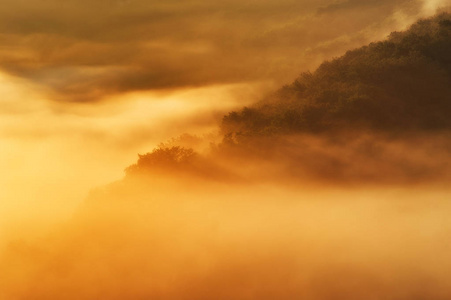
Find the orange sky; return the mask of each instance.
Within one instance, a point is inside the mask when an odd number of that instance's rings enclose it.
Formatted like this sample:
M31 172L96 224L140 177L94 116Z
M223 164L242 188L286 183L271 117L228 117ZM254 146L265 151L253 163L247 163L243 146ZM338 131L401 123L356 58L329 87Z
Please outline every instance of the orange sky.
M176 89L184 87L267 80L275 81L279 84L289 82L302 71L316 66L325 59L342 54L346 50L383 38L392 31L402 29L420 17L434 14L436 9L450 4L448 0L339 0L266 0L244 2L235 0L213 1L182 1L112 0L99 1L4 0L0 13L0 70L25 78L50 90L50 97L62 101L93 101L126 91L157 89Z

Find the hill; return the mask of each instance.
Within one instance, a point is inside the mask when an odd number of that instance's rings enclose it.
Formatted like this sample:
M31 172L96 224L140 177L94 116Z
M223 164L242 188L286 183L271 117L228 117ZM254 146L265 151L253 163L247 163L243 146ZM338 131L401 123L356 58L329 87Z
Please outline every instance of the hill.
M163 146L139 157L138 163L127 169L127 175L166 171L171 176L180 175L222 180L233 178L261 181L266 180L328 180L345 182L362 181L394 183L399 182L447 181L451 175L451 14L443 13L432 18L420 20L404 32L393 32L387 39L348 52L341 57L325 62L316 71L303 73L291 84L283 87L254 105L229 113L223 117L220 127L220 143L214 144L209 153L200 156L188 146L176 143L168 147Z
M287 134L303 132L321 132L356 128L387 132L402 132L415 130L438 130L451 129L451 14L443 13L432 18L420 20L404 32L393 32L386 40L374 43L348 52L341 57L325 62L315 71L302 73L292 84L284 86L274 94L254 106L231 112L222 119L221 130L226 135L262 135Z

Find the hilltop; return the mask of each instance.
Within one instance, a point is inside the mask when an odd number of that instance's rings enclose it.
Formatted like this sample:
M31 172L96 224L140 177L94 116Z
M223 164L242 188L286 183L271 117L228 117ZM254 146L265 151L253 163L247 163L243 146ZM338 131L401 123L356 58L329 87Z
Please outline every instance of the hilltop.
M394 32L385 40L349 51L343 56L323 63L313 73L304 72L292 83L281 88L275 93L253 106L231 112L224 117L221 126L222 132L226 135L246 136L288 134L303 132L317 133L356 128L382 132L402 132L416 130L438 130L451 129L451 14L443 13L432 18L420 20L404 32Z
M432 18L420 20L404 32L394 32L386 39L348 52L342 56L323 63L313 72L304 72L292 83L283 87L254 105L225 114L220 125L220 142L213 144L209 152L201 155L182 143L163 144L152 152L139 156L138 163L126 169L128 175L159 172L163 171L172 176L179 175L221 180L233 178L257 180L294 179L345 181L412 182L444 180L451 177L451 18L451 14L443 13Z

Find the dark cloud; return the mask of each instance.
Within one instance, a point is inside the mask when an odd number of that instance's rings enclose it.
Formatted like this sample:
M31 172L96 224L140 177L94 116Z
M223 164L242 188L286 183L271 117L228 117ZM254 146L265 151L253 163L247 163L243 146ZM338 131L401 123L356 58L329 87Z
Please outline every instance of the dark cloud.
M318 9L318 13L327 13L342 12L346 10L365 9L369 8L373 8L380 9L388 6L395 9L397 5L393 5L393 1L367 0L368 1L354 0L346 0L344 1L336 1ZM409 2L419 6L421 5L421 2L418 0L414 1L404 1L403 5L408 5ZM403 1L398 1L401 2Z
M6 0L0 11L0 67L7 72L32 80L50 88L58 99L78 101L87 101L99 99L107 95L125 91L174 88L256 80L274 80L279 83L289 81L304 69L314 67L325 57L338 54L347 49L380 37L401 26L393 14L400 11L415 19L420 13L421 3L408 1L350 1L338 3L326 0L318 1L241 1L229 0L218 3L203 1L167 1L163 2L135 0L111 1L16 1ZM338 9L344 9L340 16L329 17L316 11L331 12ZM324 46L343 37L345 41L338 48L336 43L330 47ZM351 8L359 8L358 15Z

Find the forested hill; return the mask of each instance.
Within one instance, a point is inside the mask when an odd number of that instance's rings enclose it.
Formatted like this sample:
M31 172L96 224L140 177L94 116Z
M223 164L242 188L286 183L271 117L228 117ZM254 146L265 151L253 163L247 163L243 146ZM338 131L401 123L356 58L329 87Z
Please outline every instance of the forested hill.
M222 142L214 144L209 154L200 156L181 141L168 145L163 145L151 152L140 156L138 162L127 169L128 175L166 171L172 176L179 174L212 179L242 178L263 180L276 178L287 179L330 180L344 182L448 182L451 177L450 137L451 131L451 14L441 14L429 19L421 20L404 32L394 32L384 41L374 43L348 52L343 56L324 63L314 73L304 73L291 84L284 87L253 106L229 113L222 118L221 129Z
M341 57L325 62L315 71L301 74L292 84L285 86L273 95L254 106L231 112L223 118L221 129L224 134L246 136L284 134L304 132L309 133L360 128L368 130L399 132L417 130L438 130L451 128L451 14L443 13L432 18L420 20L404 32L394 32L384 41L374 43L348 52Z

